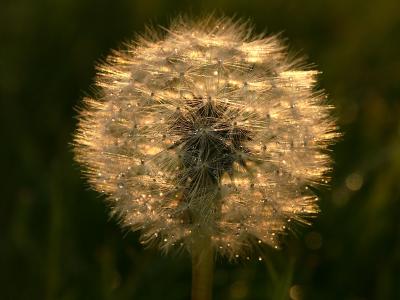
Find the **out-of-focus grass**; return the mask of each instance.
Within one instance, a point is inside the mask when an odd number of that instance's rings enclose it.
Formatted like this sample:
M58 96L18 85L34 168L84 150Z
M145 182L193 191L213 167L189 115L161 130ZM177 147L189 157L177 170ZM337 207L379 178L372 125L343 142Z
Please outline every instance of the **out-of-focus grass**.
M0 205L0 299L188 299L190 292L190 263L188 257L174 255L164 256L153 250L143 250L138 243L136 234L122 232L114 220L109 220L106 207L96 193L89 191L73 160L69 145L76 121L74 107L89 88L94 74L94 62L103 59L111 48L143 29L148 22L166 24L171 16L184 12L196 15L214 10L253 19L257 30L282 31L293 49L305 53L323 72L320 86L326 89L337 108L337 117L345 136L334 148L335 163L332 187L321 191L321 213L312 227L300 229L296 238L289 237L282 251L266 249L262 261L254 260L239 265L218 260L214 291L216 299L400 299L400 84L400 8L397 0L371 1L250 1L143 1L7 0L0 3L0 84L2 145L1 149L2 165L2 195Z

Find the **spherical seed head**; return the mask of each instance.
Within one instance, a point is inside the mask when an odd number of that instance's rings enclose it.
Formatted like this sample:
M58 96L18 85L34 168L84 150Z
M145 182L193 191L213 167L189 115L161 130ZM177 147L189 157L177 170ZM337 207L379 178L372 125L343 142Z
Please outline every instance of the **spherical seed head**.
M262 243L277 246L279 236L295 223L308 223L307 219L318 212L315 196L310 188L327 181L326 173L331 165L327 148L338 135L334 120L330 116L331 106L327 105L324 94L314 88L317 71L301 68L299 62L290 60L283 45L276 36L264 36L252 37L250 27L242 22L224 18L215 20L211 18L200 22L175 21L162 37L152 33L128 45L126 50L113 52L105 63L98 66L97 85L99 89L99 98L85 98L74 142L77 161L84 165L88 179L95 189L107 195L114 215L118 216L123 225L133 230L141 230L142 243L155 243L166 250L174 246L184 246L189 250L201 237L208 237L217 251L222 255L234 258L254 244Z

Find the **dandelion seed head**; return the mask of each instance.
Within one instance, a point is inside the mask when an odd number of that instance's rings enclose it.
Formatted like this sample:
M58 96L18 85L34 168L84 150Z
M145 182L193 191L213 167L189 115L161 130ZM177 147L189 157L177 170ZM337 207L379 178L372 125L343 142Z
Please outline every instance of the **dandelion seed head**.
M153 33L128 44L126 50L114 51L103 64L99 65L96 83L100 93L98 98L85 98L74 142L77 161L81 163L93 188L107 195L114 215L128 228L141 231L141 243L155 244L166 251L176 245L183 245L189 250L200 236L209 236L216 251L221 255L233 258L258 244L267 244L277 248L279 237L297 223L306 223L318 210L312 187L325 182L331 164L327 149L338 135L336 125L330 114L332 107L327 104L323 93L314 89L317 71L301 67L300 63L289 59L285 47L276 36L253 37L248 25L226 18L198 22L176 21L160 37Z

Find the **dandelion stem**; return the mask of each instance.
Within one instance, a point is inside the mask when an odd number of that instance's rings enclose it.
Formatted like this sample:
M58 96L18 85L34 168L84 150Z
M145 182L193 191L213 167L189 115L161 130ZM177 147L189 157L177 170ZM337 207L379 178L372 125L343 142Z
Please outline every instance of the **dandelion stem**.
M198 244L192 249L192 300L212 300L212 283L213 279L214 259L214 255L212 247L209 239L201 241L203 242Z

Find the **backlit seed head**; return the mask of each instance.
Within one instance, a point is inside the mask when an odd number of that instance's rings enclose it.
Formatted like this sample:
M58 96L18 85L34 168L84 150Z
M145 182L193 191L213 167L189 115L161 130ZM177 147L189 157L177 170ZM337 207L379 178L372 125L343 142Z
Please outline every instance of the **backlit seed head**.
M314 89L316 71L300 67L302 62L289 60L285 48L276 36L252 36L249 26L237 20L212 18L199 22L176 21L162 34L151 33L129 44L125 50L113 52L104 64L99 65L96 83L99 89L99 98L85 98L74 142L76 158L83 166L93 188L107 195L114 215L118 217L123 225L133 230L140 230L142 244L155 243L164 250L180 244L190 250L199 238L208 237L218 253L231 258L259 243L277 246L279 236L297 223L308 223L307 218L316 214L318 210L312 187L325 182L330 163L327 148L338 135L334 120L330 116L331 106L326 104L324 94Z

